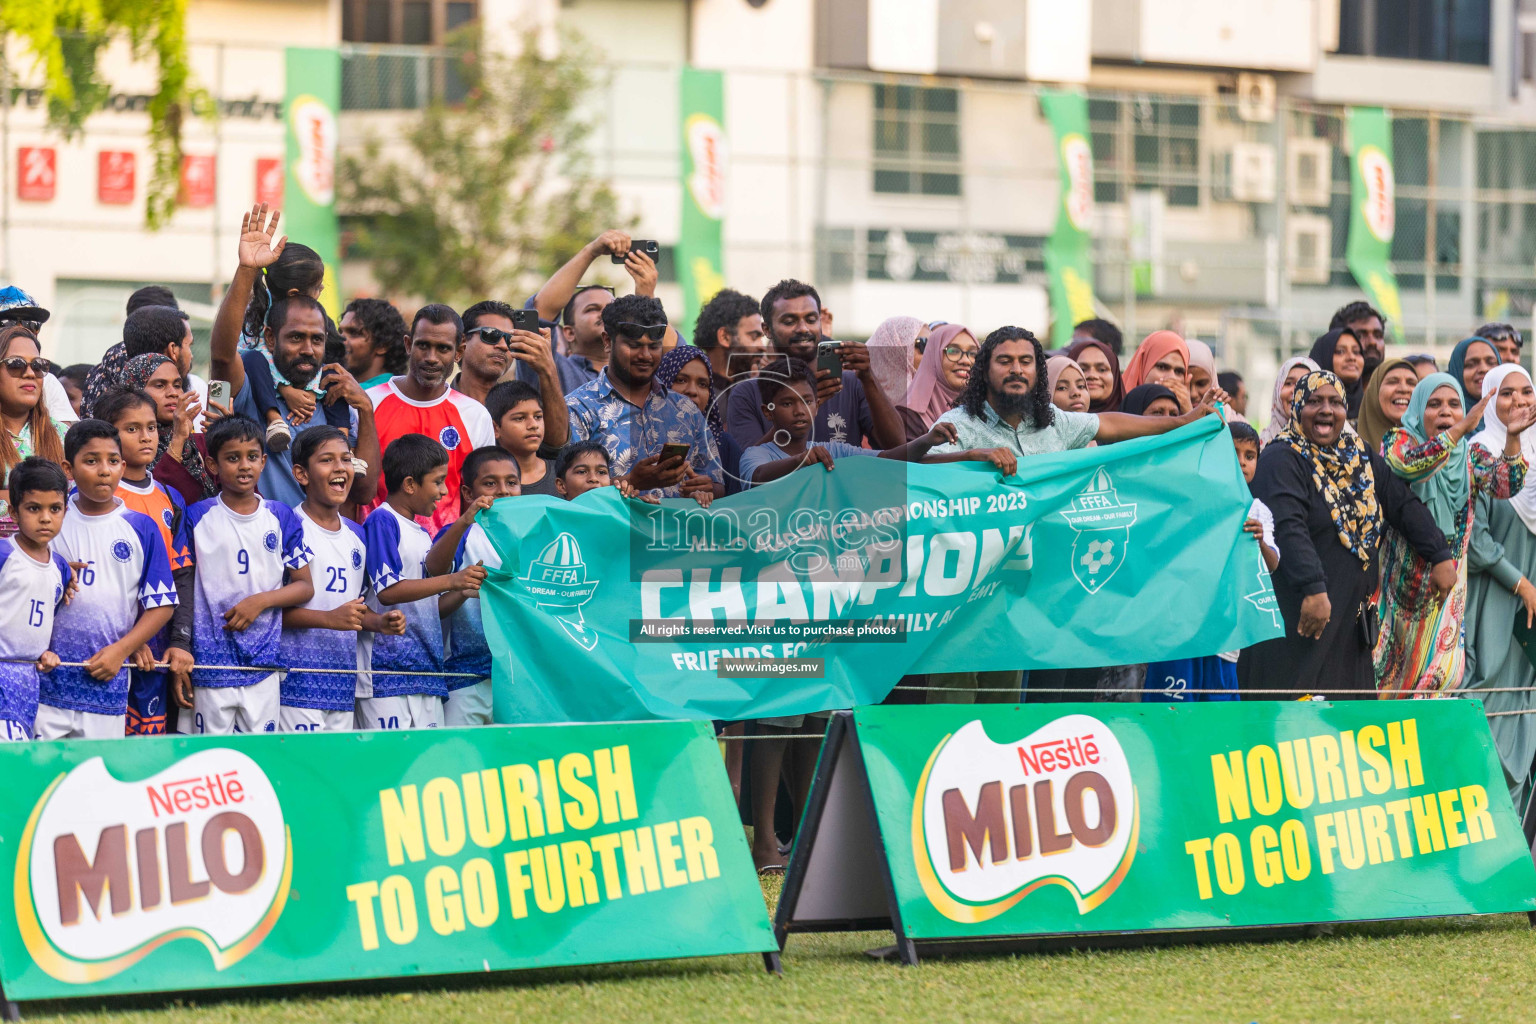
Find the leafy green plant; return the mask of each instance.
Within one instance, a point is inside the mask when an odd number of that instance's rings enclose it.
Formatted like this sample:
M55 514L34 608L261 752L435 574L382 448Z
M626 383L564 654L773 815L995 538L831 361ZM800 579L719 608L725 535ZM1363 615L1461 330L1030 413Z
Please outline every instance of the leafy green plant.
M127 38L136 59L153 61L157 71L157 87L147 106L150 124L148 136L153 165L147 190L146 219L151 229L165 225L176 207L182 157L181 128L187 115L213 116L212 102L193 82L185 35L186 0L14 0L0 4L0 33L17 35L42 71L50 126L69 140L81 132L88 117L107 103L112 87L100 76L99 59L102 50L116 39Z
M337 184L352 237L350 254L368 261L385 291L459 304L494 296L506 298L550 272L601 230L620 226L616 197L607 183L593 176L584 146L594 126L578 114L583 100L594 85L591 54L571 35L564 39L555 58L544 57L530 34L515 56L492 51L483 45L476 25L457 32L449 46L444 83L430 105L386 143L376 136L342 157Z

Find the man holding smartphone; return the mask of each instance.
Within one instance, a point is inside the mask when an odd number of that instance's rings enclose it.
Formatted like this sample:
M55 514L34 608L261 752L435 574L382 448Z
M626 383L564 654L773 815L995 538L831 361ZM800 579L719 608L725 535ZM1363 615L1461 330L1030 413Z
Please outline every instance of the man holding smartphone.
M875 449L895 448L906 442L905 430L890 397L886 395L873 374L866 345L852 341L836 343L835 356L842 364L842 373L832 372L834 354L828 347L826 368L816 368L817 408L812 441L818 443L838 441L859 447L867 437ZM818 367L824 322L820 298L813 286L788 278L773 286L762 298L760 312L777 353ZM727 410L727 431L745 448L758 444L771 431L755 381L738 382L731 390ZM770 363L761 373L776 372Z
M568 436L568 419L560 377L547 333L539 328L537 312L526 309L515 309L508 304L493 300L484 300L466 309L461 316L465 333L459 344L457 359L461 369L449 384L451 388L483 404L492 388L501 380L517 379L515 371L525 365L532 369L539 390L545 425L545 446L557 450L564 445Z
M677 392L653 387L668 323L661 301L647 296L624 296L611 302L603 311L604 331L610 342L610 361L596 379L568 395L571 441L598 440L610 454L612 475L625 478L639 494L661 497L693 496L706 505L723 486L723 474L716 445L704 417L693 400Z
M614 299L614 289L600 284L581 285L581 281L596 260L603 254L622 264L634 282L636 295L654 296L658 276L655 260L637 247L628 233L617 229L606 231L593 240L555 272L525 307L536 311L541 321L558 328L565 353L555 352L555 360L563 394L567 395L594 379L607 362L601 319L602 310ZM536 387L540 387L534 367L520 360L514 366L517 379Z

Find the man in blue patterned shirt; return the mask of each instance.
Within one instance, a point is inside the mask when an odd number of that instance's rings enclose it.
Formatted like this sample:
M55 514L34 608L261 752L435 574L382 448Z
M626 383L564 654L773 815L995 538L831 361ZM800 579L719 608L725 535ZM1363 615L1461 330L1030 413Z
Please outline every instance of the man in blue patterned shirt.
M668 321L661 301L649 296L631 295L615 299L602 310L604 337L609 364L593 380L565 396L570 413L570 442L597 440L610 453L613 476L625 478L638 494L662 497L693 496L705 504L723 489L723 476L717 448L704 416L690 398L657 386L653 377L660 360ZM665 444L687 445L687 454L664 456L662 449Z

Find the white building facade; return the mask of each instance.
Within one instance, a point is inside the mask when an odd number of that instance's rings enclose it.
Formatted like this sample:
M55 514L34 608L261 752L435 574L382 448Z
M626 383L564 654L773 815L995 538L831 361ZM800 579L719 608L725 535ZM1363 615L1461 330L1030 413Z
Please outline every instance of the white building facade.
M785 275L816 282L843 336L864 337L888 314L965 322L981 333L1008 322L1046 334L1050 317L1041 247L1055 220L1059 185L1052 133L1037 100L1043 86L1087 90L1095 163L1095 291L1103 313L1134 339L1166 325L1215 342L1224 364L1246 369L1257 386L1283 357L1323 330L1333 309L1360 295L1342 260L1349 222L1347 105L1385 105L1393 117L1398 216L1392 255L1403 296L1402 345L1442 352L1482 321L1504 318L1529 328L1536 290L1536 5L1524 0L786 0L191 0L188 30L201 83L225 105L221 122L188 127L188 153L216 156L214 195L157 234L142 230L143 116L131 110L96 115L82 139L66 144L43 130L41 109L23 96L7 110L3 275L59 311L56 360L95 358L131 285L167 282L192 303L211 303L233 268L233 229L260 189L260 170L282 154L282 45L339 45L343 54L343 147L383 130L434 95L436 48L455 25L477 17L494 39L536 28L547 46L568 26L603 54L591 157L617 189L639 237L656 238L670 256L682 211L678 70L686 64L723 71L729 156L723 247L727 282L754 295ZM140 194L129 204L101 199L101 151L137 152ZM21 149L54 148L57 188L49 200L21 198ZM367 267L343 266L343 293L371 291ZM147 91L144 70L121 61L123 94ZM672 308L681 297L664 256L662 297ZM12 78L25 85L27 70L12 58Z

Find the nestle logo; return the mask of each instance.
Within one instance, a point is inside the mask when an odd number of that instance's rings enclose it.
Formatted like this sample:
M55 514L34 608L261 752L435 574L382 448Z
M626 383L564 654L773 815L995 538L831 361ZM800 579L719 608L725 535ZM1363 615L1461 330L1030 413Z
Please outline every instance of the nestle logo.
M221 807L243 802L245 791L238 778L238 770L231 770L224 773L162 783L159 787L151 786L145 788L154 817L164 814L182 814L211 807Z
M1025 775L1048 773L1068 768L1099 764L1100 752L1091 734L1085 734L1080 736L1036 743L1027 747L1021 746L1017 748L1018 754Z

